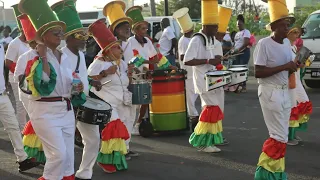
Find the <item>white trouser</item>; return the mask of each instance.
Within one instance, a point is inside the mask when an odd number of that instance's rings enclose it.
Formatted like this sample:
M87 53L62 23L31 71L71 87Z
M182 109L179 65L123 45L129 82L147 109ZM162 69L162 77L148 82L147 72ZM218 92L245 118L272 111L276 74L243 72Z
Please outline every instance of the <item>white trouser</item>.
M43 177L49 180L61 180L63 176L69 176L74 174L74 146L75 124L75 119L73 110L68 111L66 101L60 102L43 102L33 101L29 100L29 115L30 115L33 127L37 135L40 139L43 145L43 149L47 160L44 168Z
M21 162L27 159L27 155L24 150L24 146L22 142L22 138L20 129L19 128L19 124L14 113L14 110L9 98L7 95L0 95L0 120L4 126L4 130L7 132L12 144L18 162Z
M129 111L130 115L129 115L123 120L122 120L126 127L128 131L130 137L126 142L125 141L128 151L130 146L129 146L131 139L132 134L131 136L131 134L133 130L133 128L135 121L137 113L137 105L133 105L130 107L123 107ZM128 108L130 109L127 109Z
M188 79L185 81L186 87L186 97L188 114L190 117L194 117L199 116L199 114L195 106L195 103L199 95L195 93L193 79Z
M202 109L205 106L210 105L214 105L219 106L222 112L224 112L224 90L222 87L211 91L205 92L201 94L200 94Z
M16 113L17 119L19 123L20 130L22 131L24 128L27 121L27 112L22 102L19 97L19 88L18 83L12 82L11 81L11 85L15 100Z
M291 102L289 93L287 88L284 88L280 86L268 85L259 85L258 90L258 95L263 114L264 120L269 132L270 137L280 142L285 143L288 141L288 136L289 122L292 104Z
M304 88L303 87L303 86L300 79L300 69L297 69L299 70L295 73L296 75L296 86L295 91L297 100L299 103L304 102L310 101L309 100L308 96Z
M82 141L84 145L82 157L82 160L78 171L77 171L75 176L82 179L90 179L92 178L93 170L98 154L99 150L100 140L99 126L85 123L78 121L77 123L77 127L82 137Z

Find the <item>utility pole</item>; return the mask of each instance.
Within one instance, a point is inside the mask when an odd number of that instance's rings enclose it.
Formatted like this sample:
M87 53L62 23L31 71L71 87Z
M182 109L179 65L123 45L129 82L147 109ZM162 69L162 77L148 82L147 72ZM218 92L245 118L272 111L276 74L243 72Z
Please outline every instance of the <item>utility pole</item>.
M168 0L164 0L165 16L169 16L169 5Z
M155 0L150 0L151 16L156 16L156 9L155 4Z

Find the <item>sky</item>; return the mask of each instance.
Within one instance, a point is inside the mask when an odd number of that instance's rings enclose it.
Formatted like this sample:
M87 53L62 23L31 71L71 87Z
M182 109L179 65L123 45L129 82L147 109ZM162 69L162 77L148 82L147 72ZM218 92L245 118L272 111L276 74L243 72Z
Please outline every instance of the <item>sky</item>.
M78 11L91 10L95 9L95 5L97 7L102 7L106 4L112 0L77 0L77 9ZM9 8L12 5L16 4L21 0L0 0L4 2L5 8ZM137 5L141 5L145 3L149 3L149 0L134 0L134 4ZM61 0L48 0L49 5L51 5ZM287 5L290 6L292 0L287 0ZM260 0L255 0L255 2L259 3L262 1ZM156 0L156 2L159 2L161 0ZM90 5L87 4L89 4L88 1L90 2ZM1 3L0 6L2 6ZM264 2L263 4L265 4Z

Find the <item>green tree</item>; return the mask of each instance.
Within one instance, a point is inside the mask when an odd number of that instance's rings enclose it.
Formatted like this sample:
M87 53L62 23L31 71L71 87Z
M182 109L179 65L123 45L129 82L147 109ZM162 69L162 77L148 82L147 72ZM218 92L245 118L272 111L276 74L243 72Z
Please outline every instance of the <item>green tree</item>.
M294 15L296 19L295 26L300 27L302 27L303 24L308 17L311 13L320 9L320 5L316 5L314 6L310 6L298 8L296 8L295 13L292 15Z
M169 15L171 15L177 10L181 8L185 7L189 8L189 14L192 19L200 19L201 15L201 1L197 0L169 0ZM156 12L157 16L164 16L164 1L160 1L160 3L156 5Z

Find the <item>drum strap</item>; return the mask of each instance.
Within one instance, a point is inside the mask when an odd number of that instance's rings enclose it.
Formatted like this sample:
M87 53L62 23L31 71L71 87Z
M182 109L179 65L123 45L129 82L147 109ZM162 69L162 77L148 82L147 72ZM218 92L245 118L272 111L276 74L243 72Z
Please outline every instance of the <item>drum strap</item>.
M79 53L77 56L78 58L76 67L75 71L79 71L80 57Z

